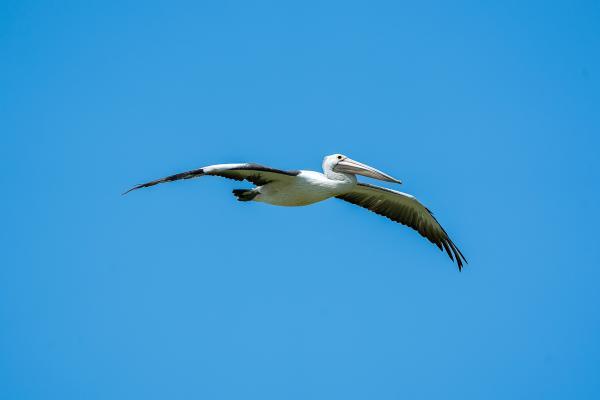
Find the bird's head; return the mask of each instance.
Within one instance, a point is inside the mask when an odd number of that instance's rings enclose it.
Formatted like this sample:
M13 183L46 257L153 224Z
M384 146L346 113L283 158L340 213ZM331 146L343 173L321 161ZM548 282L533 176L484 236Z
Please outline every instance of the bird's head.
M334 154L325 157L323 161L323 169L326 174L330 171L335 173L357 175L361 175L379 180L392 182L401 184L401 181L394 178L374 168L354 160L342 154Z

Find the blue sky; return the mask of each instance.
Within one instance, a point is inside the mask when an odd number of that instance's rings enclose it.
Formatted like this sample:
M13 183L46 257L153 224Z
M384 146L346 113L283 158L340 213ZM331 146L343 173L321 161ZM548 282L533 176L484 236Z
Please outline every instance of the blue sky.
M0 389L2 399L443 399L595 399L600 397L600 252L598 242L600 95L600 6L594 1L520 2L243 2L21 1L3 1L0 8L0 145L3 221L0 278ZM283 169L320 169L322 156L340 151L404 180L401 190L414 194L432 210L471 262L461 274L441 252L410 230L336 199L309 207L289 209L235 201L230 190L248 185L214 178L172 183L120 197L132 184L208 164L251 161Z

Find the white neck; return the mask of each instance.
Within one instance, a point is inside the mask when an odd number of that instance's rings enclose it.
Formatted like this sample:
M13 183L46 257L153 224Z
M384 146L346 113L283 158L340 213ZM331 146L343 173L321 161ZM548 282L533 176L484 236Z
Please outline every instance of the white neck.
M323 169L326 177L332 180L350 182L354 184L356 184L357 180L355 175L351 174L335 172L332 169L324 167Z

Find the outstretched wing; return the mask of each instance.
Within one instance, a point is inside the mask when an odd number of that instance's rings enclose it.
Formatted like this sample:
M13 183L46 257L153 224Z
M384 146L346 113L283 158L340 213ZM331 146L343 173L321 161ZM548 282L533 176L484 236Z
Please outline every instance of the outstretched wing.
M410 227L434 244L441 250L445 250L452 261L456 260L460 271L466 259L430 211L415 198L411 195L385 188L363 183L358 183L354 190L348 193L336 197L362 207L397 222Z
M123 194L142 188L153 186L161 183L170 182L183 179L189 179L207 175L219 176L240 181L246 180L258 186L261 186L271 182L291 179L299 174L299 171L287 171L275 169L252 163L242 163L240 164L221 164L209 166L176 174L134 186Z

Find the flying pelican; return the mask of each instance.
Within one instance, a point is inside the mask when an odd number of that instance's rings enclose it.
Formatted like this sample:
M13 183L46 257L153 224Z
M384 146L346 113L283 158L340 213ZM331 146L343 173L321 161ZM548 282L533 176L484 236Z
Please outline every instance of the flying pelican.
M241 181L246 180L257 186L251 189L234 189L233 193L239 201L256 201L281 206L304 206L334 197L359 206L416 230L421 235L437 246L440 250L445 251L453 262L455 259L460 271L466 259L430 211L414 197L408 194L386 188L357 181L356 174L376 179L401 184L400 181L374 168L354 160L342 154L334 154L325 157L322 165L324 173L302 170L285 171L252 163L224 164L213 165L172 175L135 186L123 194L142 188L153 186L161 183L210 175L218 176Z

